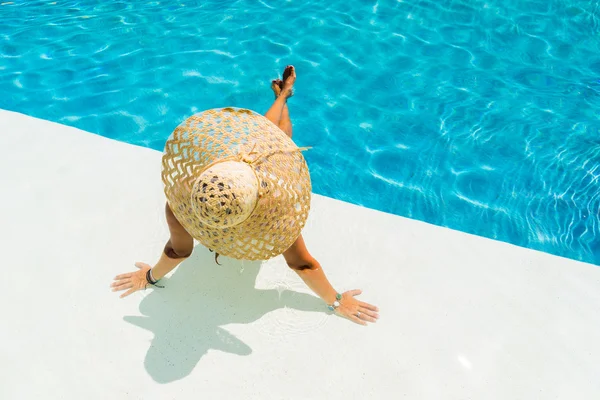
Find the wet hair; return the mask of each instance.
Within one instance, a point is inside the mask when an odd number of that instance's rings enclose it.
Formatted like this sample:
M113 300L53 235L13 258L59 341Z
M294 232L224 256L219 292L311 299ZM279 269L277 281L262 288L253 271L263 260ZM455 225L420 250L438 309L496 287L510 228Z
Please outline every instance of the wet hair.
M220 254L217 252L215 252L215 256L215 261L217 265L221 265L222 264L218 263L218 258ZM214 252L212 249L209 249L210 252Z

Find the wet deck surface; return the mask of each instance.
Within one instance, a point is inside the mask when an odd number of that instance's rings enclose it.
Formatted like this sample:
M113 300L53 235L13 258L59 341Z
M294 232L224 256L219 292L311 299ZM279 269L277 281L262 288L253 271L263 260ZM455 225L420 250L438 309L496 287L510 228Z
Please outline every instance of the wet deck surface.
M304 235L309 250L320 261L337 290L363 289L362 299L380 306L381 321L366 328L327 314L325 307L285 265L282 256L262 264L221 258L223 266L214 265L213 255L199 245L192 256L165 280L165 288L137 293L123 300L108 289L114 275L134 270L134 261L155 262L168 236L163 213L164 200L160 178L160 153L11 112L0 111L1 168L4 174L0 211L5 275L0 301L3 321L0 331L0 353L7 367L0 381L0 398L91 399L239 398L250 399L322 399L403 398L420 399L597 398L600 394L600 342L596 339L600 320L600 268L593 266L383 213L315 195Z

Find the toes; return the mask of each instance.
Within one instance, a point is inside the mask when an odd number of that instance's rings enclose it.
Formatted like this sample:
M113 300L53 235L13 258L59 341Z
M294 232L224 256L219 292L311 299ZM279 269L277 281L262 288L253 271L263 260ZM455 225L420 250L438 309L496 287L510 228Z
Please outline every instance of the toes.
M285 69L283 75L283 81L286 81L290 75L291 76L294 72L294 67L291 65L287 65Z
M277 98L280 94L282 89L282 85L279 82L281 81L278 79L274 79L271 84L271 88Z
M271 87L274 91L276 88L281 89L283 86L283 81L280 79L273 79L272 82Z

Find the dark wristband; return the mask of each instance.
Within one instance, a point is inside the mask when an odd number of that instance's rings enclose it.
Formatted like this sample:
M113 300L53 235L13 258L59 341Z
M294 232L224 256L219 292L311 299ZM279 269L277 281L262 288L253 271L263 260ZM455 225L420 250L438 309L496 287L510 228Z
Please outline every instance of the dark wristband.
M151 269L148 269L147 273L146 274L146 279L148 283L152 285L160 288L164 288L164 286L158 285L157 284L158 280L153 280L151 276Z

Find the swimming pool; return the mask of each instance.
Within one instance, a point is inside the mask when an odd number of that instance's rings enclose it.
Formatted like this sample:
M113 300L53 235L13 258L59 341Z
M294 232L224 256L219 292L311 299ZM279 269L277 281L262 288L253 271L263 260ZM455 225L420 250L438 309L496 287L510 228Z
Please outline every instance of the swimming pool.
M168 135L181 120L202 109L233 105L265 112L273 98L268 83L288 64L295 64L298 74L296 94L290 101L297 144L315 146L305 154L310 165L314 192L364 206L588 262L600 264L599 224L600 192L600 5L587 1L379 1L280 2L266 1L187 1L175 2L17 1L0 3L0 107L73 126L115 139L161 150Z

